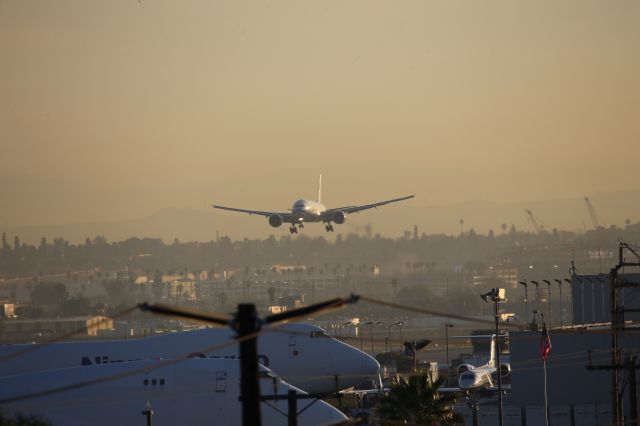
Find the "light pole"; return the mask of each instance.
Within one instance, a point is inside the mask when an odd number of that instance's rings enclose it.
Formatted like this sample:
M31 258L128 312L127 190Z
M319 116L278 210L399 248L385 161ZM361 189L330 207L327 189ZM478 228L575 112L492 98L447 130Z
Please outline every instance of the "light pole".
M352 322L350 321L345 323L344 323L339 326L338 330L339 340L342 340L341 332L343 327L345 327L352 324Z
M367 322L360 325L358 331L360 335L360 348L362 352L363 350L363 330L365 326L373 324L372 320Z
M394 326L398 326L400 329L401 330L404 323L403 321L399 321L397 322L392 324L387 327L388 328L388 332L387 341L385 345L385 351L387 351L387 344L390 346L388 347L392 349L392 348L390 336L390 329Z
M558 279L554 279L555 282L558 283L559 287L559 300L560 320L560 325L562 328L563 324L563 312L564 310L562 304L562 280Z
M446 355L447 375L447 386L450 382L450 372L449 355L448 334L448 328L454 327L454 325L448 322L444 324L445 330L446 350Z
M552 324L551 305L551 284L550 280L543 279L543 283L544 281L547 285L548 289L548 314L550 323L550 327Z
M525 304L525 323L529 324L528 323L528 286L527 281L525 278L523 281L519 281L518 283L524 286L525 296L525 300L524 298Z
M499 322L500 318L499 311L499 303L505 301L505 290L502 288L495 288L485 294L481 295L481 298L486 302L494 302L495 333L496 335L496 364L498 384L498 400L499 422L499 426L503 426L503 408L501 379L500 356L501 351L500 342Z
M383 322L379 321L379 322L372 323L371 327L370 328L370 333L371 351L371 356L375 356L374 352L373 335L373 329L374 327L383 325Z
M530 282L534 284L536 288L535 292L536 298L536 308L539 312L540 310L540 303L539 286L539 282L534 280L533 280Z

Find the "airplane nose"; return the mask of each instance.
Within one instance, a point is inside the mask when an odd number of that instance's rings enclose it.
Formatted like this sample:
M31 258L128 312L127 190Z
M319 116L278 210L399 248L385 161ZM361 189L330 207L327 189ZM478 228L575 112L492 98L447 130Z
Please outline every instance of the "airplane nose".
M342 412L324 401L312 402L314 400L303 400L298 400L298 412L302 410L297 419L298 425L311 426L323 425L342 424L349 419ZM303 408L308 406L308 408Z

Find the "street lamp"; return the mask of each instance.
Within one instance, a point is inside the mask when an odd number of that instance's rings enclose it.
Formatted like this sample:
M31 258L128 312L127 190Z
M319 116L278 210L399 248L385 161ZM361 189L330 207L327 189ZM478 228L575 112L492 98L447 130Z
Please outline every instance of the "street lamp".
M525 304L525 323L528 323L528 285L526 279L522 280L524 281L519 281L518 283L524 286L525 294L525 300L524 298Z
M558 283L559 287L559 296L560 302L559 300L560 316L560 325L562 328L563 324L563 313L564 309L562 305L562 280L558 279L554 279L555 282Z
M501 348L500 343L500 337L499 322L500 318L499 311L499 303L506 301L504 288L494 288L490 291L480 296L486 302L493 302L494 306L495 329L496 339L496 362L498 385L498 394L499 426L503 426L503 406L502 395L500 359Z
M388 347L392 349L390 335L390 329L394 326L398 326L400 329L400 333L404 324L404 322L403 321L399 321L397 322L392 324L387 327L388 328L388 332L387 341L385 344L385 351L389 351L387 349L387 344L390 346Z
M536 308L539 312L540 310L540 303L539 286L539 282L534 280L533 280L530 282L534 284L536 288L535 292L536 296Z
M341 334L342 328L352 324L351 320L350 322L349 320L348 322L341 324L338 329L339 340L342 340Z
M446 355L447 375L447 385L449 384L450 374L449 354L448 335L448 328L454 327L454 325L448 322L444 324L445 330L446 350Z
M375 356L374 352L373 335L373 329L374 327L383 325L383 322L379 321L379 322L372 323L371 327L370 328L370 332L371 350L371 355L374 356Z
M360 348L362 352L363 350L363 334L362 330L365 326L370 325L374 324L373 323L371 320L360 325L359 330L358 329L360 336Z
M552 323L551 306L551 284L550 280L543 279L543 283L544 281L547 285L548 289L548 313L550 325L550 327Z

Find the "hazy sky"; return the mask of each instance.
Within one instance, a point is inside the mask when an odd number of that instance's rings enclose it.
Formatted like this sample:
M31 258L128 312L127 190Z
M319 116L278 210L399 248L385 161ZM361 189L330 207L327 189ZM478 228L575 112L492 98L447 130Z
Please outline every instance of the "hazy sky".
M324 173L324 200L330 206L368 202L411 193L419 195L412 203L424 206L479 200L514 202L570 197L623 189L638 189L640 134L640 2L634 1L311 1L56 1L0 0L0 227L135 218L168 207L206 208L211 202L260 209L287 209L297 197L315 197L318 173Z

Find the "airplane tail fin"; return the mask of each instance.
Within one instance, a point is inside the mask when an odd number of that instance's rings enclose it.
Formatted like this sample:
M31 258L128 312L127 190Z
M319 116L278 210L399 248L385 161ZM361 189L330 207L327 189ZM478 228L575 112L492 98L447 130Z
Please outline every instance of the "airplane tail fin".
M491 367L496 367L496 350L497 338L496 334L491 336L490 351L490 356L488 364Z
M321 204L321 200L322 182L322 176L320 173L319 180L318 197L317 203Z

